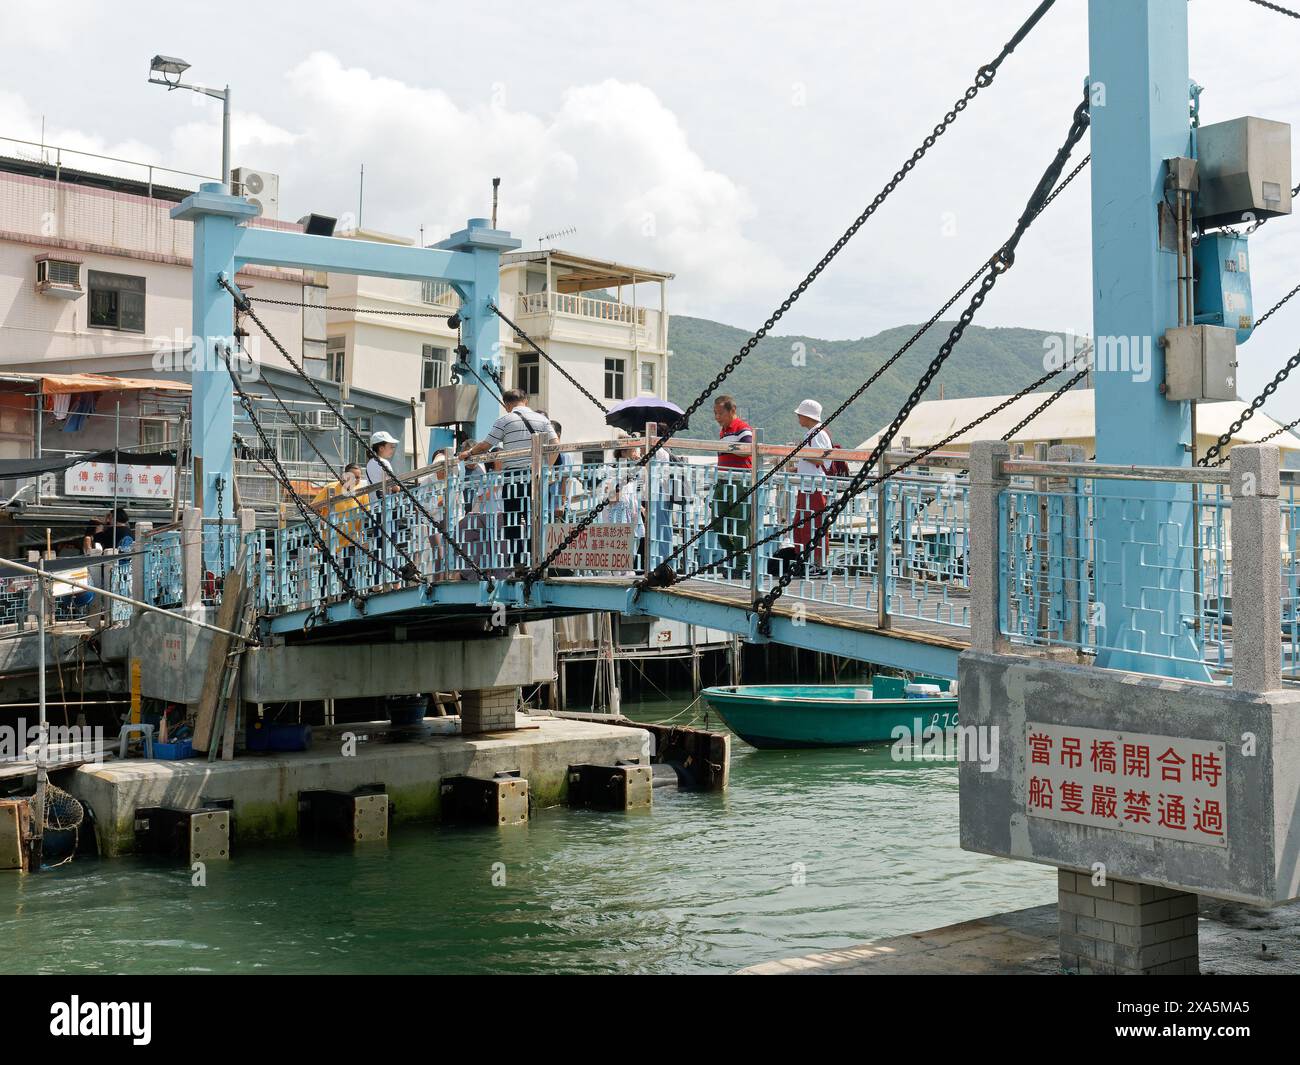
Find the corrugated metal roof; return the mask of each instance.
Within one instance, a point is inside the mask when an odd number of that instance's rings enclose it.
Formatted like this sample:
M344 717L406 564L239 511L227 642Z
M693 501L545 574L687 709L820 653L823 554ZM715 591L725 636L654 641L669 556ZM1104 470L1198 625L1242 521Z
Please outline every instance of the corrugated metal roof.
M937 443L1009 397L1003 396L981 396L959 399L926 401L919 404L904 422L894 441L899 444L905 436L913 448L923 448ZM1067 392L1012 439L1013 443L1090 440L1094 438L1094 390L1088 389ZM969 432L962 434L952 441L953 446L968 445L977 440L1000 439L1047 398L1048 393L1040 392L1024 397ZM1244 404L1239 401L1201 402L1197 406L1197 431L1199 437L1218 437L1228 431L1233 420L1242 414ZM1260 410L1246 423L1233 439L1233 443L1253 443L1282 427ZM1269 441L1285 451L1300 451L1300 439L1290 433L1283 433ZM859 445L860 450L873 448L883 429Z

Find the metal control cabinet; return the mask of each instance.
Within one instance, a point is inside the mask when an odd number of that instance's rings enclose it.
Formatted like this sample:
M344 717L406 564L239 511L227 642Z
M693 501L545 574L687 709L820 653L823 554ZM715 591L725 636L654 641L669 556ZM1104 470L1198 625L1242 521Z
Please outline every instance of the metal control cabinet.
M1244 117L1201 127L1197 130L1197 149L1199 192L1195 202L1195 214L1204 227L1238 224L1291 213L1291 137L1289 124L1255 117Z
M1171 401L1219 401L1236 399L1236 330L1225 327L1206 325L1194 325L1169 329L1163 337L1165 364L1164 396Z
M1195 278L1195 323L1200 324L1224 326L1235 330L1237 343L1243 343L1250 337L1254 324L1247 240L1229 233L1205 233L1194 250Z

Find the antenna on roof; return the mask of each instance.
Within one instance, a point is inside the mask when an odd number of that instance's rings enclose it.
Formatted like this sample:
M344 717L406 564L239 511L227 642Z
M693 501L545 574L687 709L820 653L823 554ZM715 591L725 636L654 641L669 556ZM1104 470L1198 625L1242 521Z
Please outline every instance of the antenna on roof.
M571 226L563 229L546 234L538 238L539 248L545 243L553 241L557 239L572 235L577 232L576 227Z
M494 231L497 227L498 209L498 196L501 177L494 177L492 180L492 197L491 226Z

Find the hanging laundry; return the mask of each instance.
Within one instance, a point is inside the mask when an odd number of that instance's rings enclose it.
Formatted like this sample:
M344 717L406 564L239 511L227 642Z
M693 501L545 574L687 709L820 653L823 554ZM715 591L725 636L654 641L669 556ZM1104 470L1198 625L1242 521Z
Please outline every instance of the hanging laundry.
M88 415L93 413L96 402L96 393L80 393L75 395L71 403L66 423L62 428L62 432L78 432L84 426Z
M52 397L53 401L52 413L55 420L62 421L67 418L72 398L72 393L59 393Z

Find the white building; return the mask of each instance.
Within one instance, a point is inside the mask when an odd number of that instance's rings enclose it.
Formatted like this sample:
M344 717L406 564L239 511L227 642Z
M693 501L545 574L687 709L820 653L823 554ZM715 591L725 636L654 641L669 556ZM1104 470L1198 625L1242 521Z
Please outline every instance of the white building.
M607 407L624 398L666 395L669 354L666 282L674 275L550 249L504 255L501 268L500 307L509 317ZM332 380L415 403L420 427L419 454L428 457L429 431L424 424L424 392L448 384L458 338L442 317L421 316L455 310L460 302L447 284L331 274L315 278L328 287L327 376ZM610 436L601 411L502 323L500 331L503 387L521 387L529 396L528 405L562 424L564 439L580 443ZM357 239L412 244L409 239L366 230L339 234Z

